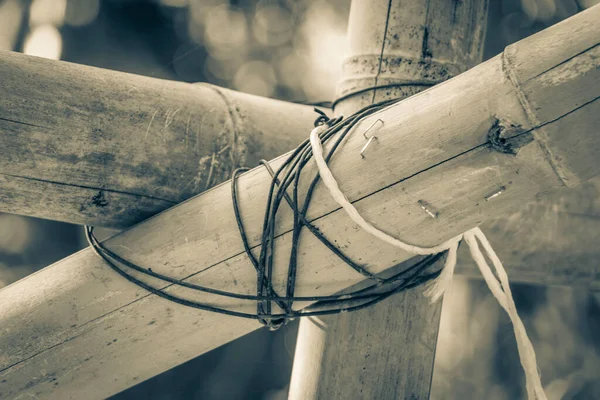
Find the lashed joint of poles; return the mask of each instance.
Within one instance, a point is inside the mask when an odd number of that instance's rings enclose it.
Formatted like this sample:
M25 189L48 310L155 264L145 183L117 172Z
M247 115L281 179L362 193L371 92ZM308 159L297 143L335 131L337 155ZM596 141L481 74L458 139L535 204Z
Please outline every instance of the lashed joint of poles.
M363 309L401 291L418 286L439 276L441 269L433 271L429 268L448 252L426 256L415 264L387 278L373 274L350 258L322 234L306 217L314 190L320 178L317 172L308 188L301 208L299 204L299 182L304 168L312 157L312 150L308 139L297 147L278 170L274 171L265 160L260 162L272 176L262 230L262 244L257 258L252 251L240 213L237 195L237 177L249 168L238 168L233 172L231 182L233 209L245 252L257 273L257 295L251 295L232 292L199 285L165 275L137 265L121 257L106 247L95 238L92 227L86 226L86 236L93 250L117 272L130 281L154 294L174 302L199 309L240 317L254 319L273 330L279 328L288 321L297 317L333 314ZM326 296L295 296L295 287L297 272L299 238L304 226L344 263L375 283L357 291ZM274 264L275 228L276 215L284 199L293 211L292 241L284 296L277 294L272 281ZM256 302L256 313L250 313L189 300L150 285L127 272L122 266L152 277L175 285L214 295ZM398 101L394 99L367 106L346 119L339 117L331 120L322 110L314 109L319 114L314 125L327 125L319 135L324 144L337 135L325 159L328 163L341 142L358 123L368 116ZM302 310L293 310L293 302L319 302L317 306ZM421 200L419 206L437 217ZM273 303L281 310L274 312ZM292 193L287 193L292 185ZM491 147L495 148L494 143L490 142Z
M252 252L240 214L237 196L237 177L249 168L239 168L233 172L231 182L233 208L245 251L257 273L257 295L252 295L236 293L202 286L168 276L137 265L121 257L106 247L93 236L93 227L86 227L86 236L94 251L101 257L118 273L133 283L159 296L183 305L234 316L255 319L274 331L288 321L297 317L332 314L358 310L381 301L395 293L420 285L437 277L441 270L430 271L429 267L442 258L443 253L425 257L411 266L387 278L373 274L345 254L331 242L306 217L312 196L319 179L318 173L313 179L306 193L302 207L299 206L299 181L304 167L313 156L308 138L294 151L277 171L273 170L265 160L260 161L272 177L262 229L262 244L258 258ZM304 227L344 262L352 268L374 283L368 287L348 293L325 296L295 296L295 285L297 273L298 241ZM275 240L275 221L277 213L284 199L293 211L292 243L284 296L278 294L273 286L273 259ZM146 275L163 280L171 284L215 295L257 302L257 310L254 314L188 300L151 285L132 275L123 266ZM319 115L314 125L328 125L320 137L324 143L340 133L326 157L328 162L347 134L364 118L397 101L389 100L366 107L346 119L341 118L329 119L324 112L314 109ZM319 302L317 306L307 310L293 310L293 303L298 301ZM273 302L282 310L274 313ZM293 186L292 194L288 193L289 186Z

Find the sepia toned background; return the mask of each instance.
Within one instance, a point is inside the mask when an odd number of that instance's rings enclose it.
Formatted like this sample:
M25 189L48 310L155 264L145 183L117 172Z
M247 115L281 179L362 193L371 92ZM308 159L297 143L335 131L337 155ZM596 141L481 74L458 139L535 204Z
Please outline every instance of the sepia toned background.
M281 0L265 1L241 0L0 0L0 49L20 51L28 54L161 78L193 82L208 82L244 92L296 102L331 101L335 95L335 84L345 52L345 36L350 0ZM522 399L524 382L511 325L483 282L457 278L451 291L445 298L433 380L431 399ZM600 297L585 290L514 284L514 297L535 348L549 399L600 399ZM175 368L117 395L112 399L286 399L298 325L296 320L277 332L260 330ZM0 288L9 284L86 246L81 227L0 213ZM497 55L506 46L595 4L598 0L491 0L484 59ZM552 208L541 213L541 229L552 222ZM600 218L599 193L592 193L593 202ZM100 237L110 235L115 231L102 230Z

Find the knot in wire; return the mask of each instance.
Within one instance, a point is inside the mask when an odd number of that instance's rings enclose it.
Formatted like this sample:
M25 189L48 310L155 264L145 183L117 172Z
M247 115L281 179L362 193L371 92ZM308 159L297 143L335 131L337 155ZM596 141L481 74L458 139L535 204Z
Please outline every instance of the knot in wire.
M343 116L340 116L335 118L331 118L323 111L315 107L314 108L313 110L320 115L315 119L314 124L315 128L320 126L327 125L327 127L331 127L343 120Z

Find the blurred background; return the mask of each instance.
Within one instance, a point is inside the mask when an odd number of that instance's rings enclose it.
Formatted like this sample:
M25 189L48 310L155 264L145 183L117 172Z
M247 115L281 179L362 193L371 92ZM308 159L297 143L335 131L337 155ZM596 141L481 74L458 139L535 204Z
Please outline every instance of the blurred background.
M0 49L155 77L190 82L203 81L245 92L292 101L332 101L340 67L345 51L345 36L350 0L153 0L0 0ZM483 282L456 278L452 291L445 298L433 380L432 399L523 399L523 373L520 366L511 325ZM514 294L519 310L536 349L546 391L550 399L600 399L600 314L599 297L585 290L514 284ZM286 399L298 326L297 320L277 332L260 330L175 368L116 395L112 399ZM0 288L79 250L86 246L81 227L0 213ZM491 0L485 52L486 59L498 54L506 46L595 4L599 0ZM115 233L105 229L99 236Z

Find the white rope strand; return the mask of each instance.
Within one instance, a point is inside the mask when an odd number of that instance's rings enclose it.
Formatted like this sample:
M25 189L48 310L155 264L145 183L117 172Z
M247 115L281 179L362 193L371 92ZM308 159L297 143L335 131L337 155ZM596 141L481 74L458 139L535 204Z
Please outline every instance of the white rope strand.
M433 281L428 284L424 294L431 299L432 303L436 302L450 287L452 282L457 259L458 241L449 248L445 264L439 276Z
M313 155L319 170L322 181L326 185L335 201L343 208L353 221L357 223L362 228L376 237L392 245L414 254L421 255L426 255L435 254L447 250L454 244L459 242L463 235L460 235L436 246L427 248L411 245L401 241L374 227L363 218L340 190L337 182L328 167L323 157L323 151L321 142L318 134L321 128L317 127L311 132L310 139Z
M526 385L529 399L546 399L542 386L537 366L537 362L534 349L522 321L518 315L510 287L507 274L500 260L482 231L477 227L469 231L480 241L488 256L491 260L501 284L506 303L505 309L510 317L515 333L520 360L526 375ZM483 269L491 270L487 262L481 263L476 260L480 269L483 274Z
M363 229L383 241L408 252L418 255L425 255L434 254L448 250L448 255L443 269L439 277L426 289L425 294L435 301L450 287L456 264L458 244L463 238L468 245L472 256L479 268L488 286L502 308L508 313L514 329L520 360L525 373L527 394L530 400L547 400L538 371L535 353L522 321L518 315L505 269L482 231L477 227L469 230L439 245L431 247L420 247L406 243L378 229L364 219L341 191L337 182L324 159L322 144L318 135L320 131L318 126L311 132L310 141L314 158L322 181L329 190L332 197L345 211L351 219ZM479 241L492 262L498 278L494 274L479 247Z

